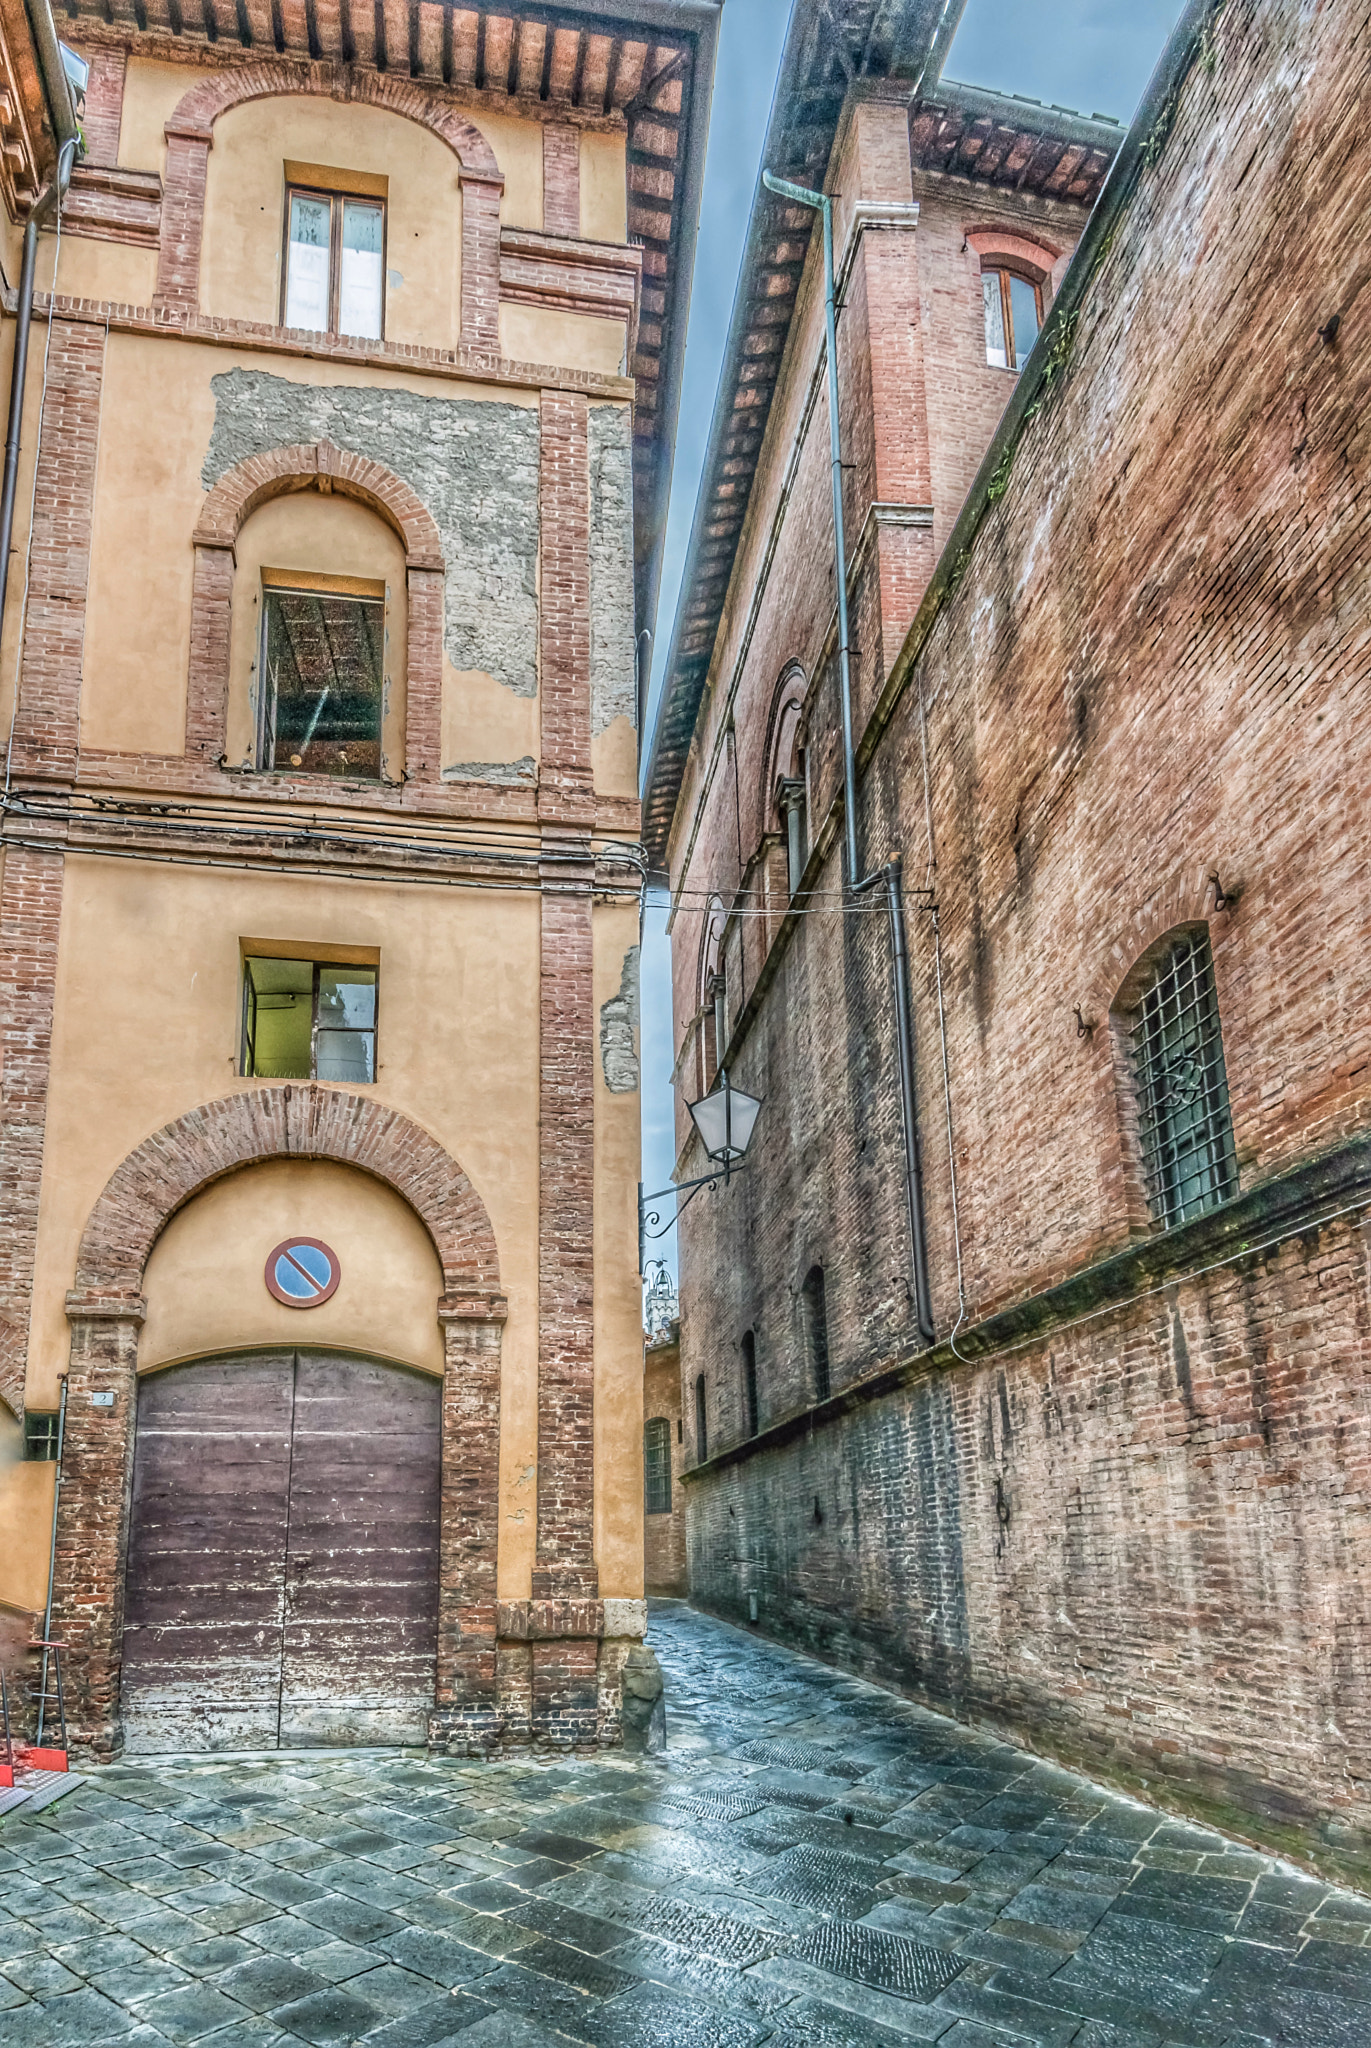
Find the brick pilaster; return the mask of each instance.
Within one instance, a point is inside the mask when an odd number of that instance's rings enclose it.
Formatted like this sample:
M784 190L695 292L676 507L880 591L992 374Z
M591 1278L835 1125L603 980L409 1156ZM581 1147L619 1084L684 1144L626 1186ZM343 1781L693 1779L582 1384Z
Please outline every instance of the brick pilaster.
M76 771L79 742L79 708L95 476L105 344L104 326L58 319L52 329L42 418L28 595L14 737L14 772L71 778Z
M157 279L153 302L155 308L178 308L192 312L198 307L198 287L209 152L212 138L208 129L167 124L167 145Z
M188 755L211 764L220 760L226 745L232 602L235 558L231 543L196 543L193 577L191 635L187 698L185 750Z
M11 843L6 846L0 889L0 1195L0 1393L17 1413L23 1401L42 1171L56 969L65 867L60 839L54 834L53 850ZM26 836L37 829L25 823Z
M407 686L405 698L405 768L410 782L437 782L441 774L441 700L445 577L440 570L410 567L407 572Z
M124 1597L124 1571L135 1437L137 1348L145 1305L69 1299L68 1309L73 1327L55 1563L53 1622L56 1638L65 1645L63 1668L69 1740L72 1749L105 1758L117 1752L121 1735L119 1703ZM114 1395L111 1406L95 1406L94 1394Z
M440 1308L445 1340L439 1615L435 1708L430 1727L431 1745L458 1753L474 1753L487 1749L498 1736L496 1649L497 1550L499 1511L499 1473L501 1321L486 1314L474 1317L463 1304Z
M125 49L100 49L90 55L90 71L85 98L84 132L86 144L86 161L99 166L117 165L127 58Z
M594 1048L591 825L588 409L583 397L543 393L541 453L541 721L540 814L543 824L540 1039L540 1211L538 1536L532 1591L537 1600L593 1599L599 1590L593 1552L593 1276ZM534 1655L534 1729L551 1714L549 1664L541 1684Z
M465 345L499 352L499 258L500 214L503 180L466 172L462 173L461 342Z
M576 128L564 124L548 123L543 128L543 225L545 232L578 237L581 232L580 177L580 133Z

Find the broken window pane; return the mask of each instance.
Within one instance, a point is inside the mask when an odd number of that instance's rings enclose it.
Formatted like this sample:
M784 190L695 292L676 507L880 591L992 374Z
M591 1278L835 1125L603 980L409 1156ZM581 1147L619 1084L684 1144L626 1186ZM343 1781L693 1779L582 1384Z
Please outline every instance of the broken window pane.
M364 338L380 338L382 331L383 275L383 210L380 205L349 200L344 203L343 215L339 307L339 333Z
M988 271L983 274L983 292L986 356L988 364L1003 368L1009 367L1006 340L1000 272Z
M376 779L380 777L384 647L384 610L382 600L270 588L264 591L263 651L258 764L261 769L288 769L340 777Z
M316 1077L341 1082L373 1082L376 1009L376 969L360 967L321 965L318 971L318 1015L316 1039Z
M329 330L331 205L328 200L293 192L290 201L290 215L285 322L286 326L324 332Z

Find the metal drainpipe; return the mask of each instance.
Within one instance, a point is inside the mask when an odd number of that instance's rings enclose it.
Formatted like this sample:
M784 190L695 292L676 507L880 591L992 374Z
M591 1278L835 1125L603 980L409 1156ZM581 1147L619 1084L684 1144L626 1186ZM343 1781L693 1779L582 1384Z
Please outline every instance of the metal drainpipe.
M11 559L29 339L33 301L38 234L42 223L66 191L80 138L71 137L61 144L55 175L33 204L25 226L21 270L16 303L16 331L11 376L3 480L0 486L0 623L3 619Z
M62 1381L59 1410L56 1466L50 1547L49 1571L43 1630L44 1645L50 1643L54 1594L56 1546L63 1457L65 1416L67 1401L68 1383L65 1376ZM39 1710L35 1742L36 1747L42 1747L47 1693L49 1650L44 1647L40 1685Z
M765 188L821 215L825 280L825 325L838 616L840 700L844 775L844 836L848 889L854 897L883 884L886 892L891 934L892 999L895 1008L909 1224L918 1334L928 1344L935 1336L929 1284L922 1173L917 1121L914 1050L900 856L861 879L857 849L855 756L852 725L850 629L847 590L836 331L836 287L831 198L762 171Z

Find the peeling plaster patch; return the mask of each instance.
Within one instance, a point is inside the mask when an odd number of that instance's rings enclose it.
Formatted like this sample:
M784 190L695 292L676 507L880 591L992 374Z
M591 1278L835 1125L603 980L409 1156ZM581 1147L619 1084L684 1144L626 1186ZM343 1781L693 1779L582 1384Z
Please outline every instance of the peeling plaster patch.
M635 619L633 541L633 482L629 416L626 407L599 405L589 412L590 520L589 554L590 582L592 732L598 736L622 715L636 728Z
M602 1005L600 1013L600 1050L605 1081L612 1093L636 1092L639 1085L639 1062L637 1046L637 1029L639 1009L639 947L634 946L625 954L619 991Z
M410 485L436 521L445 559L445 650L455 669L485 671L521 698L537 696L537 567L540 427L538 410L497 401L442 399L390 388L307 385L256 371L233 369L211 379L216 401L215 427L201 473L207 491L237 462L284 447L330 439L335 445L383 464Z
M479 762L460 763L441 769L441 779L446 782L484 782L505 785L533 786L537 779L536 766L533 756L529 755L512 762L483 763Z

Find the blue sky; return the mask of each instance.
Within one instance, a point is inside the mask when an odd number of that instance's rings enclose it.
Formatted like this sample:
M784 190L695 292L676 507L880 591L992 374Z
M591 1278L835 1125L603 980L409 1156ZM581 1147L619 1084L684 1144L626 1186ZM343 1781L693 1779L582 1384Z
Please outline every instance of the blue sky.
M741 257L789 9L788 0L725 0L722 23L662 586L649 730L671 631ZM1182 6L1176 0L1055 0L1050 8L1022 0L970 0L944 72L952 78L1128 121ZM666 1186L674 1166L673 1104L669 1078L673 1060L668 954L661 906L649 906L644 933L642 994L643 1174L648 1189ZM651 1249L674 1260L675 1232Z

